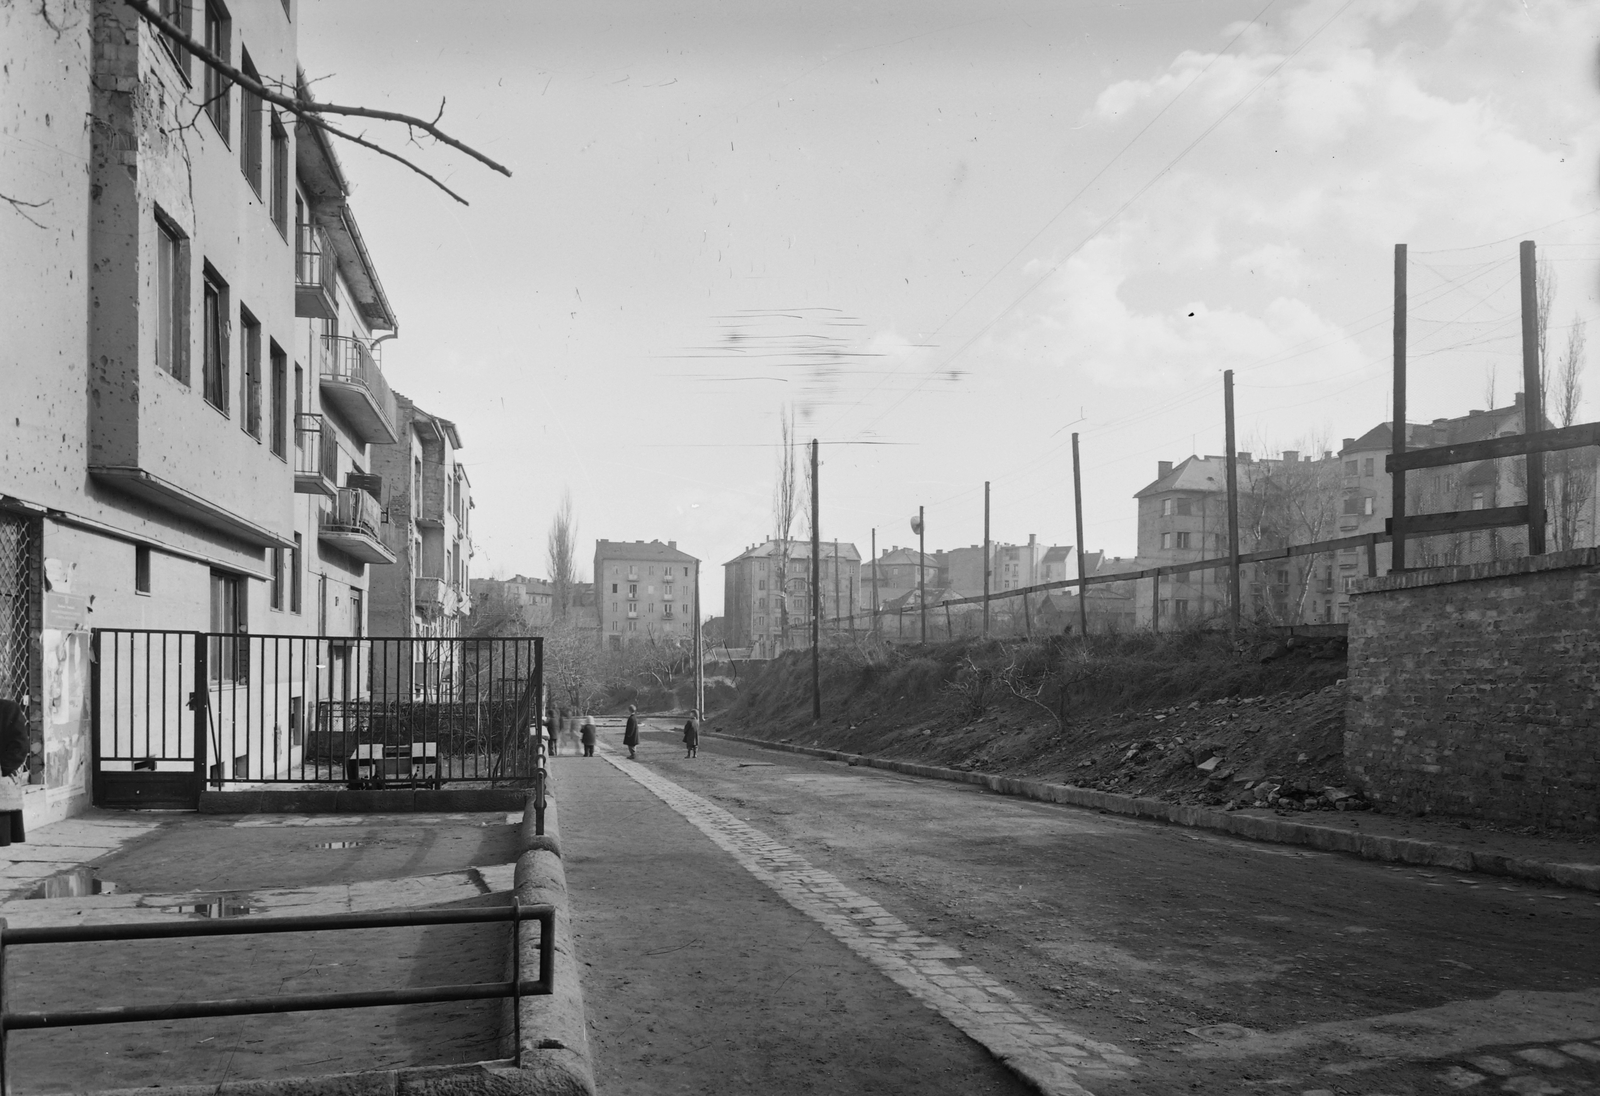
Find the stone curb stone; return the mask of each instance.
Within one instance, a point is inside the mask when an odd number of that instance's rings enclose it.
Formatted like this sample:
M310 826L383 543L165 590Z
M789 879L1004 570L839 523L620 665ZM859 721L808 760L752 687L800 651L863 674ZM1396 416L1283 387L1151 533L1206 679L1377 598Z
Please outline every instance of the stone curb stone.
M560 857L545 849L533 849L520 856L515 871L515 895L520 902L531 904L549 903L555 907L554 975L551 995L521 998L520 1049L509 1045L510 1030L504 1051L519 1050L520 1071L530 1078L530 1092L563 1096L594 1096L595 1090L578 962L572 939L566 882ZM539 960L539 934L525 931L520 938L522 971L537 971ZM547 811L547 834L551 819Z
M1488 853L1422 840L1353 833L1339 828L1216 810L1027 779L999 776L778 742L705 730L702 734L765 748L889 770L915 776L980 785L999 793L1223 832L1252 839L1351 854L1365 859L1438 867L1529 880L1600 893L1600 865L1550 863Z
M441 789L349 789L202 791L199 801L199 813L206 814L284 813L299 814L346 813L458 813L511 811L521 809L529 793L523 788Z

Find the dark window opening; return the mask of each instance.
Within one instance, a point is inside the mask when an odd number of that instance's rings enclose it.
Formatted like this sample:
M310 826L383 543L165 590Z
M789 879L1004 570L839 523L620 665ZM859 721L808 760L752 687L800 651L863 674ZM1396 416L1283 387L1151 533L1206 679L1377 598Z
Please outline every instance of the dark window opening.
M135 546L135 578L134 587L136 593L147 595L151 593L151 549L147 546Z
M208 267L205 272L203 311L203 397L224 414L229 412L228 389L228 350L230 325L228 321L228 290L226 284Z
M230 82L213 68L205 65L203 84L204 108L225 143L230 142ZM205 0L203 43L207 49L225 62L231 59L230 33L231 25L225 9L215 0Z

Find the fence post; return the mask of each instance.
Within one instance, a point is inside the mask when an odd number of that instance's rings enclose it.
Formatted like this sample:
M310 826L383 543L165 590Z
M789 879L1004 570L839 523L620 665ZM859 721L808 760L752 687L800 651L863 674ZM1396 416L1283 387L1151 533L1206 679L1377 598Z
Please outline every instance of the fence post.
M194 758L194 770L197 783L197 793L204 788L208 775L208 719L209 715L208 668L209 653L207 640L204 633L196 632L193 636L195 656L194 665L193 689L190 699L190 707L193 712Z
M1152 633L1158 633L1160 620L1160 574L1158 570L1152 577Z
M1366 548L1368 577L1375 577L1377 573L1377 561L1376 550L1378 538L1376 534L1370 534L1368 540Z
M91 655L90 664L91 758L91 802L98 807L102 804L103 796L101 768L102 756L101 730L102 720L100 677L101 673L101 629L93 629L91 633L90 649ZM3 1082L3 1034L0 1034L0 1096L4 1095ZM0 986L0 997L3 997L3 986ZM3 1023L3 1013L0 1013L0 1023ZM4 966L0 965L0 975Z
M7 1065L7 1042L5 1028L5 1014L7 1003L5 989L5 965L4 936L7 923L4 918L0 918L0 1096L11 1096L11 1088Z

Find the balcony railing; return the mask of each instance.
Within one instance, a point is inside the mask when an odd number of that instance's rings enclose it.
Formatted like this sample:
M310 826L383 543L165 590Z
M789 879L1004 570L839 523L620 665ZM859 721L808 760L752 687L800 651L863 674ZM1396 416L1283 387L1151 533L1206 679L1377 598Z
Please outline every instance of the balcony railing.
M382 507L365 489L347 487L337 489L332 506L322 513L318 538L360 561L371 563L392 563L396 558L381 541L380 528L384 520Z
M296 304L296 316L304 318L331 319L337 318L336 263L322 230L313 224L303 223L297 226L295 274Z
M322 360L319 372L324 402L335 407L349 423L358 440L367 443L391 444L398 441L396 401L376 361L365 343L355 337L324 335L322 339Z
M337 440L334 431L320 414L303 413L297 416L296 429L295 462L296 491L300 493L321 494L329 498L335 497L338 460Z

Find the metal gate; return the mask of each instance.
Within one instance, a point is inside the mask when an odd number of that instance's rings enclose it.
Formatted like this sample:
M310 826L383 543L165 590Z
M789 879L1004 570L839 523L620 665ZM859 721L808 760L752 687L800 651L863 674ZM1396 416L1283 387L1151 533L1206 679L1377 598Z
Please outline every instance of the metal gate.
M94 800L97 806L195 808L203 788L344 786L349 788L438 787L450 782L531 782L536 769L538 716L543 704L542 640L535 637L456 638L252 635L150 630L93 630Z

